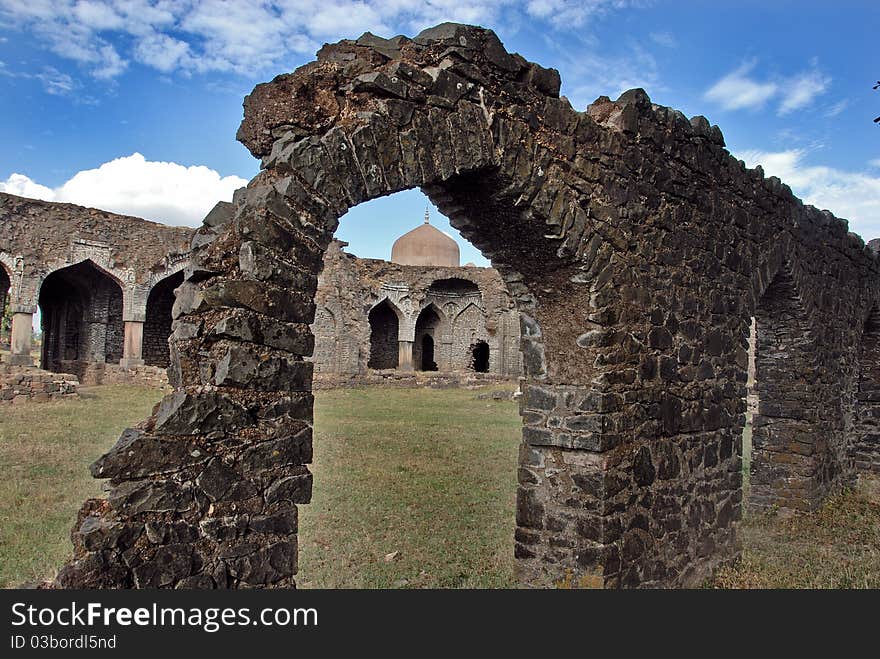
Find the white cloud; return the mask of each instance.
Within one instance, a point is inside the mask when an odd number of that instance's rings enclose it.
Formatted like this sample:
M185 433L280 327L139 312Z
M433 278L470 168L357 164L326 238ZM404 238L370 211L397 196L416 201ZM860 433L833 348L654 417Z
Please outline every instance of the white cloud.
M529 0L526 5L527 14L533 17L547 20L556 27L582 27L592 19L614 9L619 9L639 3L622 0Z
M869 166L876 168L880 168L880 159L874 159L869 161Z
M197 226L212 207L220 200L231 201L233 192L248 182L237 176L223 177L216 171L204 166L185 166L171 162L148 161L138 152L129 156L118 158L93 169L81 171L55 190L39 184L22 174L13 174L5 181L0 181L0 191L49 201L68 202L176 225Z
M18 173L13 173L8 177L6 181L0 182L0 192L4 192L20 196L49 201L54 201L56 197L55 191L50 188L36 183L26 176Z
M733 110L745 108L759 108L778 92L778 87L774 82L759 82L747 76L757 64L754 60L743 65L723 77L704 93L704 97L708 100L717 103L727 110Z
M41 81L46 92L52 95L66 95L72 92L75 88L76 84L70 75L65 74L58 71L52 67L45 67L42 72L32 76Z
M720 79L704 93L704 98L718 104L726 110L751 109L759 109L772 99L779 100L777 115L782 116L809 106L816 97L826 92L832 81L831 77L824 74L819 70L817 60L812 60L810 69L788 77L780 77L761 79L753 73L758 61L753 59L743 64ZM837 114L845 108L845 103L836 112Z
M839 217L849 220L851 230L861 235L866 241L880 236L880 177L864 172L853 172L820 165L807 165L804 161L806 153L802 148L778 152L767 152L756 150L746 150L735 155L751 167L761 164L767 176L775 175L792 188L793 192L806 202L820 208L829 210Z
M673 34L666 32L656 32L649 35L650 39L655 43L666 48L675 48L679 45Z
M842 113L849 105L849 99L843 99L833 105L824 113L827 118L832 118Z
M810 104L815 97L825 92L831 82L831 78L814 69L800 74L785 82L782 87L783 98L777 113L782 116L803 108Z
M622 92L635 88L642 88L653 94L661 88L656 60L653 55L637 43L630 42L624 55L600 54L591 50L580 51L575 54L569 53L561 53L564 63L561 67L566 88L564 92L569 98L574 108L582 110L600 95L607 95L613 99L618 97Z
M174 71L189 73L217 71L251 75L266 70L275 70L287 62L291 54L311 54L325 41L355 36L366 30L388 37L401 30L410 33L444 21L478 24L501 24L506 17L544 20L561 29L578 29L610 11L643 4L641 0L413 0L193 0L187 3L169 0L0 0L0 22L32 32L55 53L79 64L97 78L112 78L120 74L134 61L167 73Z

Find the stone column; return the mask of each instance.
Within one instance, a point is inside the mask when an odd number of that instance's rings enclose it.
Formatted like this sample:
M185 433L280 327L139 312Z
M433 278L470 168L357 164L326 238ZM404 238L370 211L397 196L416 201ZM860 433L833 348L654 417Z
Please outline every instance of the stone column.
M413 371L413 360L412 356L413 352L413 341L402 341L402 340L398 342L399 350L398 369L406 371Z
M32 327L33 317L33 313L14 312L12 316L11 339L11 349L8 361L10 365L16 365L33 366L33 360L31 356L33 331Z
M123 357L120 361L120 365L124 368L131 368L144 365L143 354L143 342L144 322L136 321L125 321L124 326L124 338Z

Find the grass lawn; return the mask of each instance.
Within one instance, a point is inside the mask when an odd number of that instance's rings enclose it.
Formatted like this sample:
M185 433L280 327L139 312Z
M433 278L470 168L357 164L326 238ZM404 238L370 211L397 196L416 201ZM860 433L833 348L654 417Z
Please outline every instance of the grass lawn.
M300 586L333 588L442 587L513 587L513 543L516 470L520 425L516 402L477 399L473 390L323 390L316 395L315 426L314 496L312 504L300 507Z
M162 394L157 389L120 385L80 388L81 399L47 403L25 403L0 406L0 586L7 587L48 577L71 555L69 533L80 505L87 498L101 494L100 482L91 478L87 466L115 443L122 429L146 417Z
M300 507L300 587L513 587L512 547L516 464L520 423L515 402L477 399L475 390L377 389L316 391L314 486L313 503ZM86 466L114 443L121 429L144 418L161 395L158 390L128 386L84 388L82 400L0 407L0 587L49 577L70 555L69 530L82 500L100 493L100 483L90 478ZM785 520L755 514L742 524L743 562L718 574L712 587L880 587L880 480L864 478L858 490L832 498L820 512Z

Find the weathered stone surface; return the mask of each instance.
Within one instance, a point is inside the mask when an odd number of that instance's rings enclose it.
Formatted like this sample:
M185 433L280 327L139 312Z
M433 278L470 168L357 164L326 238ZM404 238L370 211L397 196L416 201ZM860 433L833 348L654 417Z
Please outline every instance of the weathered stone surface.
M229 431L248 425L250 420L247 410L228 397L221 394L190 394L183 391L178 391L162 400L157 415L155 429L171 435L208 433L214 430Z
M340 217L352 204L418 186L497 267L519 316L524 385L514 553L520 580L535 587L571 583L588 587L695 586L740 552L735 532L743 510L741 471L750 318L758 318L752 505L805 509L853 481L856 465L871 469L877 452L876 309L880 307L880 266L875 252L848 234L846 222L801 203L781 181L745 167L726 152L719 129L652 103L643 89L624 92L616 102L602 96L581 114L559 97L559 75L505 51L492 32L471 26L444 24L413 39L344 41L323 47L318 61L258 86L247 99L239 138L265 167L237 198L235 215L191 255L198 265L181 291L178 322L198 327L174 340L172 372L180 390L162 403L149 433L203 440L225 459L181 482L159 475L117 483L102 518L127 525L176 518L201 524L198 543L144 544L125 550L88 551L80 534L75 559L57 579L64 586L201 585L214 587L292 586L297 565L294 522L272 517L311 497L306 436L312 425L310 374L298 367L308 333L267 335L257 317L288 325L328 327L329 318L314 320L314 281ZM235 493L237 476L257 490L245 503ZM102 546L104 526L88 523L90 546Z
M288 501L292 503L307 503L311 500L312 479L312 475L306 471L306 473L289 476L280 479L273 483L265 492L266 503L271 504L283 501Z
M202 448L188 442L177 440L166 440L148 434L141 430L130 428L124 431L113 447L90 466L90 472L94 478L138 478L150 475L178 471L190 465L199 463L209 459Z
M309 391L313 366L311 362L301 361L292 356L276 355L270 356L262 355L252 348L243 346L231 346L217 362L214 381L219 386L248 386L252 388L273 391Z

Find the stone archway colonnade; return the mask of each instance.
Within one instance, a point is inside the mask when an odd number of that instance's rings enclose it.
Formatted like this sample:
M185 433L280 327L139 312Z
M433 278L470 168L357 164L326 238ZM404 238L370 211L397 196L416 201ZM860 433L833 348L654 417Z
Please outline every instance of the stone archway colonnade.
M642 90L631 90L615 101L602 97L580 113L561 97L559 74L506 51L491 30L445 23L412 39L364 37L322 47L315 62L259 86L247 98L239 138L262 163L262 171L237 198L232 213L203 227L175 303L170 376L175 389L143 425L124 432L117 445L92 466L95 477L110 479L109 498L85 503L74 531L74 559L59 572L56 585L67 587L291 587L297 571L297 506L311 499L312 367L314 297L321 260L341 216L354 204L419 186L500 272L520 314L525 375L515 539L518 575L523 584L613 587L695 586L739 553L736 531L743 504L741 464L749 322L757 312L760 378L761 314L797 305L797 321L787 327L809 329L809 359L810 370L764 386L758 412L768 424L807 387L818 414L803 418L814 438L804 471L823 474L781 488L782 505L798 508L853 481L855 471L850 457L860 341L866 319L880 294L878 256L833 215L802 204L780 180L746 168L725 150L721 131L706 120L653 104ZM757 308L775 280L779 303Z

